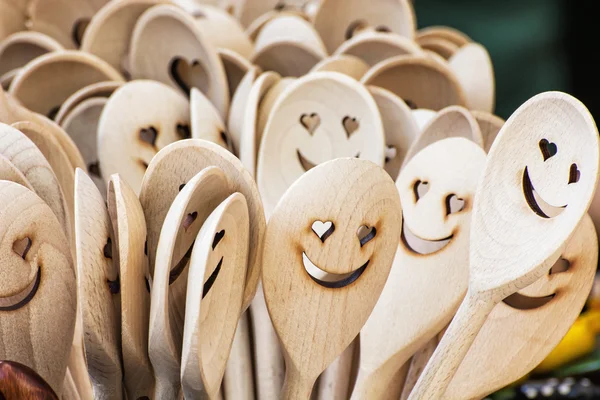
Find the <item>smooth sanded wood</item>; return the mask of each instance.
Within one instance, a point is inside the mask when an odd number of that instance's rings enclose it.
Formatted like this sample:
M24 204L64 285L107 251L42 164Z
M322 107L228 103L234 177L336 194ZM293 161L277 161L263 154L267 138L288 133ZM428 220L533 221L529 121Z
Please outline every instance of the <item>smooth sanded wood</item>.
M102 82L94 83L83 88L77 91L64 101L57 113L55 119L56 123L63 126L66 119L70 118L70 113L83 102L91 98L103 98L108 99L117 88L121 86L124 82L114 81L104 81Z
M286 192L271 215L267 229L263 262L263 285L269 313L282 344L286 361L286 379L282 395L283 399L309 399L315 379L353 341L374 307L389 273L401 232L402 214L398 192L389 175L381 168L369 161L346 158L333 160L316 167L299 178ZM305 256L326 276L318 277L307 274ZM326 232L319 234L314 230L317 223L332 223ZM344 276L341 281L330 282L333 287L324 286L319 279L338 278ZM370 231L364 235L363 227Z
M598 131L588 110L575 98L561 92L547 92L533 97L525 103L507 120L491 148L481 184L476 192L471 229L470 266L469 290L460 308L408 399L440 398L494 306L509 295L530 285L547 273L563 251L565 244L588 209L598 180ZM550 217L542 211L539 199L555 207L567 206L556 216Z
M367 31L353 37L342 44L337 48L334 54L339 55L351 55L357 57L365 62L372 67L380 62L392 57L404 55L419 55L423 53L419 46L410 39L406 37L382 32L372 31Z
M255 396L255 389L253 360L251 342L251 335L249 313L247 309L238 322L238 324L227 363L223 380L223 394L224 398L233 398L243 400L254 400Z
M240 156L240 152L242 136L242 132L245 127L244 120L244 116L247 106L250 92L253 85L260 73L260 69L257 67L250 67L241 80L235 92L232 97L230 110L228 117L227 124L233 145L237 152L237 155Z
M84 345L89 372L94 390L94 399L121 399L123 394L122 381L120 331L120 308L119 271L113 260L118 256L111 237L111 223L105 202L92 180L81 170L77 168L75 186L75 228L77 263L78 298L81 303L81 310L83 318Z
M117 254L113 254L113 261L119 269L121 302L121 338L124 380L124 384L128 398L137 399L146 396L150 399L154 392L154 377L148 354L148 331L150 300L150 278L147 257L144 253L146 234L146 225L142 208L134 191L119 175L115 173L111 178L108 185L107 205L113 231L114 246L118 250Z
M505 121L501 118L497 116L483 111L471 110L471 114L475 117L480 128L484 144L484 148L488 153L494 141L503 125Z
M288 39L273 42L263 47L255 52L251 60L255 64L262 68L265 71L272 71L286 77L300 77L306 74L318 63L324 58L323 54L304 43Z
M258 34L255 40L256 52L258 52L274 43L286 41L305 44L307 48L312 49L314 53L324 57L327 55L327 51L319 35L316 31L313 25L300 16L287 14L281 14L265 24Z
M210 141L219 145L235 154L232 140L222 119L217 110L203 93L196 88L192 88L190 98L190 108L191 114L190 121L192 138L202 139Z
M458 46L461 47L471 42L471 38L464 33L454 28L449 27L445 26L430 26L425 28L421 29L416 32L415 39L418 43L421 39L428 38L440 38L445 39Z
M493 65L489 54L485 47L476 43L471 43L462 47L451 56L448 61L448 65L455 75L462 87L466 97L466 103L468 108L474 110L479 110L491 113L494 111L495 101L495 83Z
M75 273L68 240L62 232L62 226L46 203L33 192L18 184L7 181L0 181L0 202L3 206L0 211L0 256L2 260L0 272L2 283L0 294L0 328L2 339L0 346L0 359L16 361L33 369L47 382L57 394L61 395L74 328L77 303Z
M216 208L205 221L196 239L192 252L189 269L182 360L181 379L185 398L201 398L206 395L209 399L217 399L237 324L241 314L248 253L249 216L245 198L239 193L234 193Z
M233 97L236 92L238 87L248 71L256 67L249 61L249 60L232 50L221 48L217 50L217 52L223 65L226 74L228 85L229 94L231 99L231 107L233 107ZM231 116L232 110L231 108L229 111L229 116Z
M403 207L403 237L398 243L393 266L380 298L360 334L360 368L352 399L373 399L400 398L403 380L398 378L401 368L413 355L449 323L460 304L467 290L469 267L469 243L470 221L475 192L486 161L486 155L482 148L464 138L449 138L434 143L419 152L402 170L396 184ZM449 199L452 195L463 204L456 205Z
M23 186L32 191L35 191L32 186L25 176L10 160L3 155L0 154L0 179L14 182L19 184Z
M0 43L0 75L3 75L10 71L22 67L35 58L48 52L62 50L63 48L60 44L50 37L38 32L25 31L12 34Z
M341 54L339 55L333 55L324 59L312 68L310 72L338 72L349 76L359 81L369 69L369 65L359 58L349 55Z

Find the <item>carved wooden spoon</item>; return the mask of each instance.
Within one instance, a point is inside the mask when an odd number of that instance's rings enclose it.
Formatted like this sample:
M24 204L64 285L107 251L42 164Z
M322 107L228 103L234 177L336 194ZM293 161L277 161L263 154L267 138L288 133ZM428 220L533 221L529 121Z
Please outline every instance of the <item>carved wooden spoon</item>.
M567 241L587 211L596 187L599 165L598 131L588 110L578 100L564 93L548 92L534 97L521 106L505 123L491 149L483 178L475 197L471 234L469 287L466 297L408 399L437 399L442 397L451 379L495 305L510 295L530 285L547 273L563 251Z
M387 278L400 235L402 215L398 193L389 175L382 169L371 162L350 158L332 160L316 167L299 178L285 193L272 214L267 228L263 265L263 282L266 301L276 331L282 343L286 360L286 376L282 397L286 399L309 399L315 379L355 338L374 306Z

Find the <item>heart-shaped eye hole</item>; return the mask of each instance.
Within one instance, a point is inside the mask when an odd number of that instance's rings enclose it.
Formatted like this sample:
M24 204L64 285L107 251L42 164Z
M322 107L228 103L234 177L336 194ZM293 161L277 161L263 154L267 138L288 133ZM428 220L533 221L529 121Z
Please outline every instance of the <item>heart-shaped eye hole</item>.
M549 275L557 274L560 273L568 271L570 267L571 266L569 261L563 258L559 258L549 271Z
M212 245L212 249L214 250L216 246L217 246L224 236L225 234L225 230L218 231L215 235Z
M140 140L144 142L149 144L154 147L157 138L158 132L156 128L152 126L149 127L140 129L139 134L139 136Z
M30 249L32 244L32 240L28 237L25 237L25 238L17 240L13 243L13 251L18 254L21 258L26 259L26 257Z
M190 128L188 124L181 124L181 123L176 125L176 131L179 137L183 139L187 139L191 138L191 133Z
M351 38L355 35L362 30L364 30L368 25L366 21L362 20L356 20L352 22L351 22L346 30L345 35L345 39L347 40Z
M302 114L300 118L300 122L303 127L312 135L319 126L321 121L319 115L316 113L313 113L309 114Z
M103 249L103 254L105 258L112 259L112 241L110 237L109 237Z
M343 118L342 123L346 132L348 139L355 132L359 129L359 123L356 118L348 116L347 116Z
M545 161L557 154L558 149L556 144L552 142L550 142L546 139L542 139L539 143L539 146L543 156L544 160Z
M415 202L416 202L424 196L429 190L429 183L426 181L417 180L414 185L413 190L415 197Z
M191 88L195 87L205 93L208 92L209 84L208 75L202 63L198 60L194 60L190 63L186 60L180 57L175 57L170 61L169 71L172 78L175 82L183 91L188 96Z
M370 241L376 236L376 228L374 227L368 227L367 225L363 225L358 228L357 234L360 244L361 248L362 247Z
M187 230L193 223L196 219L198 215L198 214L195 210L194 212L187 214L182 224L184 230Z
M465 201L454 194L451 194L447 196L445 201L446 205L446 215L448 215L459 212L463 210L465 206Z
M328 221L324 222L318 220L312 223L312 231L316 234L323 243L335 230L335 226L332 221Z
M395 146L387 146L385 150L385 162L387 163L392 160L397 156L397 150Z
M580 171L578 170L578 166L574 163L573 163L570 168L569 176L569 180L568 184L575 183L576 183L579 181L580 177Z

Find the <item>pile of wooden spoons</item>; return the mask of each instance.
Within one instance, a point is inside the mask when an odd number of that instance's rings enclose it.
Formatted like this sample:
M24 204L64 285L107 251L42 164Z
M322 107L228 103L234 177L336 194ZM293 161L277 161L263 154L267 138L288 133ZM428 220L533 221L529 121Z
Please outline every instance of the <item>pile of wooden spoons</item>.
M550 92L534 96L505 121L494 115L495 89L492 63L486 49L458 30L441 26L418 30L410 0L320 0L0 0L0 361L0 397L54 399L321 399L481 399L533 370L564 336L585 304L597 265L600 197L595 195L600 160L597 128L585 106L566 93Z

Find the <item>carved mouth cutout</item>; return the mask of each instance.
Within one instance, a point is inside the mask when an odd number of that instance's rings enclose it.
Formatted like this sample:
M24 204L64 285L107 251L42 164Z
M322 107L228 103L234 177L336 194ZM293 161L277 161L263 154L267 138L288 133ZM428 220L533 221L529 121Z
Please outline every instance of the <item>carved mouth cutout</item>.
M31 301L37 292L41 279L41 268L38 266L36 277L21 291L13 295L6 297L0 297L0 311L13 311L21 308ZM17 241L13 245L13 251L14 251L25 260L26 256L30 249L32 242L30 238L27 237Z
M410 230L405 222L403 222L402 227L401 239L407 249L414 253L422 255L428 255L436 253L446 247L453 237L451 234L449 237L437 240L427 240L419 237Z
M335 274L327 272L315 265L306 254L305 252L302 253L303 265L311 279L320 285L327 288L341 288L349 285L359 278L368 266L370 260L369 260L359 268L349 273L343 274Z
M223 260L223 255L214 270L204 284L203 289L202 300L208 294L213 285L216 280L221 269ZM215 234L212 245L212 250L214 251L217 245L218 245L225 235L225 230L221 230Z
M299 162L301 166L304 170L306 172L318 165L309 160L303 155L299 149L297 149L297 155ZM355 156L355 158L359 158L360 156L360 152L358 152Z
M557 207L550 204L543 199L535 190L528 173L528 168L525 167L522 180L523 192L527 203L532 211L543 218L552 218L561 214L567 206L567 205Z

